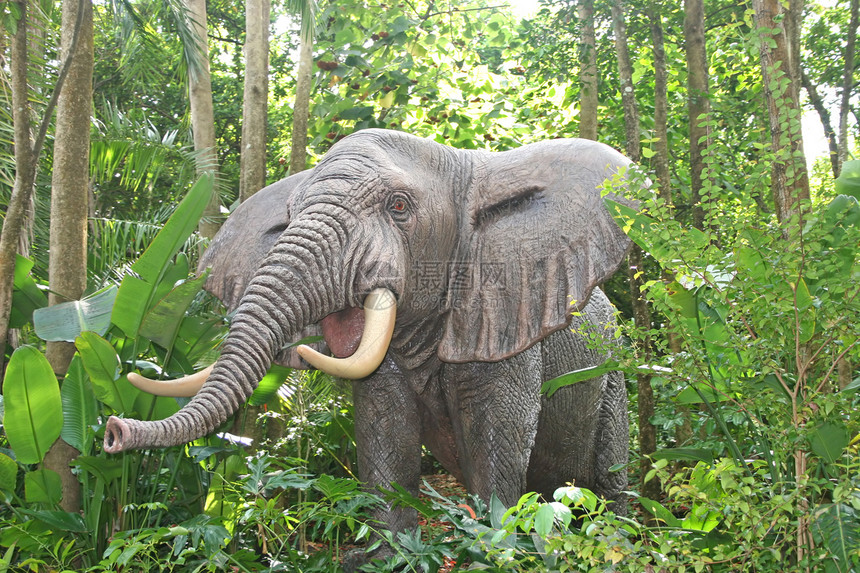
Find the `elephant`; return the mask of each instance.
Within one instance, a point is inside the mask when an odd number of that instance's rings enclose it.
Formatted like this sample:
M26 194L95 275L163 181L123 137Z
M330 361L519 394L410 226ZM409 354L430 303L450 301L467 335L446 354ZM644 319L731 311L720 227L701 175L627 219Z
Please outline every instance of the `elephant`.
M602 194L631 207L628 159L607 145L583 139L547 140L500 152L456 149L399 131L369 129L356 132L335 143L315 167L268 186L235 208L201 259L200 269L211 269L205 286L235 314L215 365L198 374L174 381L155 381L129 375L134 384L156 394L194 396L179 412L159 422L110 417L103 444L106 452L179 445L211 433L239 409L273 362L297 368L317 368L352 381L359 476L369 489L396 483L417 495L419 489L422 445L471 492L512 506L527 490L549 494L568 483L588 487L611 502L615 512L625 513L625 472L611 469L628 461L627 397L623 375L613 372L560 389L550 399L540 393L543 382L567 372L604 363L608 351L588 342L595 337L613 338L615 310L599 287L621 264L631 244L605 207ZM376 516L393 532L418 526L414 509L387 505ZM294 342L321 336L321 341L297 346ZM608 191L602 188L607 180L617 181Z

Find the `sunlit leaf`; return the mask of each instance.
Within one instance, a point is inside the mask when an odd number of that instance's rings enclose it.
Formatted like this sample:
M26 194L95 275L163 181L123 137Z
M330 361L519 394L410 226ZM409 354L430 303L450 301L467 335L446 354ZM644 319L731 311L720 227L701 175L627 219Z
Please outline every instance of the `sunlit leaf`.
M22 346L15 351L9 361L3 384L5 410L3 421L4 431L17 460L21 463L28 464L40 463L51 446L61 433L63 422L63 415L59 384L51 367L44 355L34 347Z
M0 452L0 492L7 495L15 492L17 485L17 480L18 466L14 460L8 456Z
M103 402L118 412L129 413L133 411L134 398L141 392L129 384L124 376L120 378L120 362L116 351L108 341L91 332L84 332L75 342L84 367L90 378L95 393L99 400Z
M213 176L204 174L187 194L163 228L140 258L130 267L137 276L129 275L124 278L118 293L112 316L113 323L120 327L128 337L135 338L146 313L150 309L157 297L157 289L162 288L170 289L178 279L162 284L164 277L173 266L171 261L195 229L202 214L211 197L213 186Z
M171 348L173 345L186 311L199 292L208 276L208 271L195 279L180 283L154 306L145 316L140 328L140 334L165 348Z
M250 397L248 403L252 405L261 405L267 403L274 398L278 390L284 383L292 369L276 365L273 365L268 371Z
M112 285L84 299L62 303L36 310L33 315L34 327L37 335L42 339L48 341L60 341L73 342L81 332L92 331L104 336L110 326L111 314L118 287Z

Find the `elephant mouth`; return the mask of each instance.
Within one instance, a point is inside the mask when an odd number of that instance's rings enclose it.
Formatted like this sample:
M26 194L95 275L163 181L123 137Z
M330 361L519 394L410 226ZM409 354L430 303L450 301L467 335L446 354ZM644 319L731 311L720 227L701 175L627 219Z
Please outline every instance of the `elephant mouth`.
M359 347L365 324L364 310L356 307L350 307L331 314L322 319L320 323L323 337L332 355L337 358L345 358L353 355Z
M350 379L358 379L366 377L378 368L385 356L393 334L397 306L394 294L389 289L379 288L370 292L365 299L363 309L348 308L331 314L322 319L321 324L323 335L333 355L328 357L305 345L298 346L296 352L310 365L333 376Z
M382 363L393 335L397 306L394 294L386 288L379 288L369 293L365 299L363 309L349 307L326 316L320 322L323 336L333 356L326 356L306 345L299 345L296 349L297 354L313 367L337 377L349 379L367 378ZM174 380L155 380L133 373L128 373L128 381L140 390L159 396L190 397L197 393L213 370L213 365L196 373Z

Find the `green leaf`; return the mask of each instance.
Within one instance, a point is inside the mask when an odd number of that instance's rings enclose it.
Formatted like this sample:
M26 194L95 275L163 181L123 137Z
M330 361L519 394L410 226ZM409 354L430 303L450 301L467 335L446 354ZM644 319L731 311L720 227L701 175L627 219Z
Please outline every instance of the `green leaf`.
M34 347L22 346L13 353L8 365L3 385L5 410L3 421L4 429L10 445L19 463L28 464L40 463L48 450L60 434L63 423L63 413L59 385L52 369L44 355Z
M177 285L146 314L140 328L140 335L145 337L165 348L172 348L181 324L187 310L199 292L208 275L208 271L195 279L183 282Z
M14 493L17 487L17 476L18 466L14 460L8 456L0 452L0 492L7 494Z
M107 484L120 479L124 473L124 469L122 461L118 459L90 456L80 456L72 461L72 465L85 470L91 473L103 482Z
M681 521L662 505L660 503L644 497L639 497L637 501L639 502L642 507L651 513L660 521L671 527L680 527Z
M503 517L507 509L503 503L497 497L494 492L491 496L489 507L490 511L490 521L493 528L498 529L502 528L504 525L504 521Z
M34 330L40 338L47 341L60 341L73 342L81 332L92 331L104 336L110 326L110 318L118 287L112 285L84 299L62 303L36 310L33 315Z
M856 378L842 389L839 391L846 393L852 392L860 389L860 378Z
M28 472L25 476L25 498L28 503L44 503L54 505L60 502L62 495L62 485L60 477L55 471L48 469L39 469Z
M585 368L570 372L545 382L541 388L541 392L546 394L549 399L555 392L561 388L567 386L591 379L619 369L620 365L617 361L610 359L603 364Z
M14 273L12 306L10 310L10 319L9 328L20 328L32 322L34 311L48 305L47 297L30 275L34 263L21 255L16 255L16 260Z
M214 177L210 174L204 174L198 180L182 201L149 247L130 268L143 279L151 284L156 284L161 276L166 266L196 229L200 218L211 197L214 185Z
M810 447L814 453L822 459L831 464L840 459L844 450L848 445L850 438L848 430L843 423L829 422L824 422L815 427L809 436Z
M665 267L670 268L685 259L678 250L680 243L688 249L692 247L703 248L710 243L708 236L700 230L693 228L686 229L683 237L668 236L661 232L663 226L660 222L637 210L606 198L604 200L610 214L616 222L629 237L633 241Z
M170 262L193 232L211 196L214 182L212 175L203 175L187 194L163 228L140 258L130 267L137 276L127 275L121 283L112 315L112 321L130 338L136 338L145 315L157 297L157 290L167 274L174 266ZM166 288L172 288L174 280Z
M555 513L553 506L547 503L541 505L535 515L534 524L535 532L542 537L547 537L552 530Z
M819 506L816 510L813 519L813 527L819 534L827 550L826 554L837 563L836 571L848 573L855 571L851 564L857 565L859 560L857 550L860 545L860 515L852 506L847 504L836 503Z
M81 453L87 453L92 443L92 432L91 427L97 423L98 407L92 387L83 365L80 355L76 354L73 358L61 387L61 394L64 416L61 436L65 442L74 447Z
M83 366L91 380L94 392L98 399L118 412L129 413L133 411L134 400L140 392L129 384L125 377L120 378L120 364L118 355L110 343L93 332L85 332L74 342L83 362Z
M113 323L117 326L130 338L136 338L142 321L148 307L150 298L154 291L154 286L133 275L126 275L122 280L117 294L111 319Z
M136 412L141 420L159 420L167 418L175 413L180 409L176 399L171 397L164 397L152 395L132 388L136 393L131 412ZM131 387L125 376L119 380L121 384L127 384Z
M698 404L708 402L718 402L726 399L725 388L720 385L716 385L716 391L709 385L705 383L691 382L687 387L672 398L675 403L682 404Z
M860 200L860 160L851 160L843 163L841 172L835 183L835 189L838 194L848 195Z
M86 533L88 529L82 517L76 513L61 511L55 511L43 510L35 511L24 509L22 512L42 522L55 531L78 533Z
M683 448L665 448L655 452L650 456L654 459L663 459L675 461L679 460L690 461L701 461L711 465L714 460L713 453L707 449Z
M248 401L249 405L261 405L269 402L275 395L278 390L283 384L289 375L292 369L277 365L273 365L262 379L259 384L250 397Z

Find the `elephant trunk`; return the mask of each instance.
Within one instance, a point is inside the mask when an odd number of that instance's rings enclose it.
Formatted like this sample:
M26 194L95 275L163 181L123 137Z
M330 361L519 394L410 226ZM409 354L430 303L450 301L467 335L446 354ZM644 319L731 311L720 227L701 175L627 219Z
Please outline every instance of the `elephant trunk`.
M221 355L200 391L177 413L161 421L143 421L111 417L107 423L104 443L106 452L112 453L138 448L163 447L183 444L208 434L226 421L249 397L270 366L275 355L305 326L344 306L349 296L340 264L344 234L342 224L328 214L320 213L301 224L292 227L281 237L245 291L223 346Z

